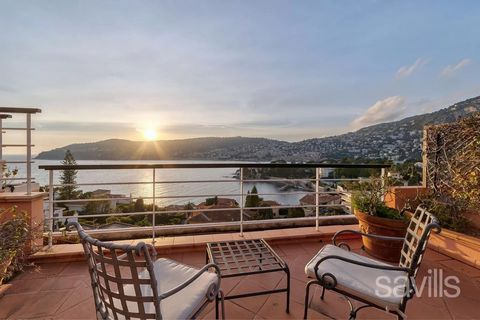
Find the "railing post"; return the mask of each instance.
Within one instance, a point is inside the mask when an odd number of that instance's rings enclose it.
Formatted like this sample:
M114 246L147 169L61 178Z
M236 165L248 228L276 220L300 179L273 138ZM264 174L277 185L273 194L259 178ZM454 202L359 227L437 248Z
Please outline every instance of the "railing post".
M316 231L319 231L319 184L320 168L317 167L316 169L315 188L315 201L316 205L315 209L316 215Z
M153 175L152 194L152 243L153 245L156 241L155 228L155 222L156 202L156 170L157 169L153 168L153 172L152 177Z
M3 122L1 118L0 119L0 160L3 160ZM3 179L3 165L1 169L0 169L2 174L1 176Z
M386 180L385 182L386 174L386 170L385 168L381 168L381 180L382 196L382 201L384 200L385 196L384 197L385 193L385 186Z
M243 172L243 168L244 167L240 168L240 197L241 195L240 204L240 236L243 237L243 222L244 204L244 190L243 177L244 179Z
M0 119L0 184L3 184L4 180L3 181L4 173L4 164L6 168L6 162L5 164L3 160L3 122L1 117Z
M32 185L31 187L31 159L32 161L31 149L32 145L31 140L31 113L27 113L26 116L26 143L27 147L26 152L26 157L27 185L27 195L31 194Z
M351 192L350 191L349 197L350 213L351 214L353 215L354 213L354 205L353 205Z
M49 170L49 205L48 226L49 230L48 235L48 248L50 249L52 246L53 225L54 204L53 174L53 170Z
M428 175L428 169L429 171L428 164L428 153L427 155L428 147L428 129L424 127L423 131L422 152L422 186L427 189L428 179L427 181Z

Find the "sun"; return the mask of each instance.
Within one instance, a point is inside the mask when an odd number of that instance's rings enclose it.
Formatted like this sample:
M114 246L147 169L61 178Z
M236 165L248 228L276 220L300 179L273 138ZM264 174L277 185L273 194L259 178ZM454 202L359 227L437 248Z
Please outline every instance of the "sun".
M156 139L158 135L156 130L151 128L143 130L143 135L144 139L148 141L152 141Z

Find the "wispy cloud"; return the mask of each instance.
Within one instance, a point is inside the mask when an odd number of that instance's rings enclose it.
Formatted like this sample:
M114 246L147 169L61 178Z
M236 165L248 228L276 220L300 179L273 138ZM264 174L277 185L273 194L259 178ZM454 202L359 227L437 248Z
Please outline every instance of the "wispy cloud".
M10 93L14 93L16 91L13 87L6 85L4 85L0 84L0 92Z
M452 65L449 65L444 68L441 73L442 76L450 76L454 74L465 67L471 64L473 60L466 58L464 59L463 59L456 64Z
M423 66L428 63L429 59L419 58L411 65L403 66L399 69L398 70L396 74L396 78L398 79L407 77L411 75L417 70Z
M135 131L135 125L130 123L122 122L91 122L75 121L77 122L69 121L40 121L36 124L38 128L43 131L64 132L107 132L130 131Z
M357 118L352 122L352 126L356 129L366 126L388 121L392 121L398 119L405 111L405 98L400 96L392 96L378 101L366 110L361 116Z

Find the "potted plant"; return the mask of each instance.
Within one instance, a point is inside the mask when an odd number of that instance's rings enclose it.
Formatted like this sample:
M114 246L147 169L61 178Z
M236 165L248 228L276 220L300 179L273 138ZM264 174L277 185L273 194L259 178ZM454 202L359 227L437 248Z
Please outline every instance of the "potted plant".
M4 218L7 214L8 218L4 222L0 223L0 285L7 279L11 277L13 273L22 269L25 263L25 256L29 253L28 246L29 241L33 239L33 234L32 229L29 225L23 213L17 213L15 208L7 210L0 211L0 218Z
M404 209L401 210L389 207L385 204L384 199L394 182L391 178L374 178L367 181L362 181L358 183L356 189L352 194L352 203L354 210L354 214L359 222L359 228L362 233L404 238L405 236L409 221L409 216L404 213ZM391 262L398 262L400 258L400 254L403 242L399 241L392 241L366 237L362 237L363 247L366 252L374 257Z

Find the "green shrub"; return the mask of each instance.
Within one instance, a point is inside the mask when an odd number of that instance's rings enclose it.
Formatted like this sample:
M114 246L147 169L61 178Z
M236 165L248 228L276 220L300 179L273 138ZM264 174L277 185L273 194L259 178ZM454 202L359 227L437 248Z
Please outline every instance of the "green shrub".
M436 193L431 192L421 196L412 203L414 207L420 204L426 207L428 211L436 216L441 226L455 231L462 232L466 231L470 225L469 221L464 214L466 211L468 206L464 201L446 197Z
M288 209L287 218L294 218L305 217L305 214L303 208L290 208Z
M0 224L0 284L6 279L10 278L14 272L22 270L26 262L27 247L26 246L29 241L32 240L34 235L31 227L27 221L24 213L17 214L14 207L13 209L1 211L0 216L6 213L12 213L12 218Z
M353 207L359 211L374 216L398 220L406 219L402 212L397 209L387 207L384 201L385 196L392 191L388 191L394 184L394 180L387 178L377 178L373 177L369 180L358 183L357 188L352 194L352 199L351 199Z

